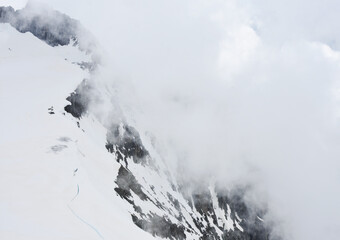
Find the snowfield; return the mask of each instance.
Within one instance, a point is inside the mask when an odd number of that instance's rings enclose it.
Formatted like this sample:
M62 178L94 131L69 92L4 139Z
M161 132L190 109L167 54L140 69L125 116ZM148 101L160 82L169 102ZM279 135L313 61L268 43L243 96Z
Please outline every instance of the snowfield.
M90 117L83 119L81 128L77 127L76 120L70 115L64 113L64 107L67 103L66 98L89 73L71 62L87 61L90 57L73 46L61 46L53 48L29 33L21 34L8 24L0 24L0 124L1 128L0 141L0 240L36 239L155 239L150 235L133 224L126 204L113 192L115 175L120 165L108 152L103 151L106 131L95 119ZM49 114L49 107L53 107L54 114Z

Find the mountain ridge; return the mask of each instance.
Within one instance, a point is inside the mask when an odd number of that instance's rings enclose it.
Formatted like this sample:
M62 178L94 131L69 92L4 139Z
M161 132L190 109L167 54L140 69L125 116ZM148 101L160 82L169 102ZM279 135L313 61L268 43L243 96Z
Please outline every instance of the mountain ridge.
M93 73L99 63L93 60L85 60L78 62L78 67L88 75L78 85L64 100L63 108L59 107L51 108L54 114L50 113L51 117L62 117L73 123L74 131L82 130L81 134L91 138L88 132L94 131L88 123L92 121L99 125L102 132L105 132L105 138L101 135L102 146L98 146L102 154L109 154L115 162L117 171L113 180L116 186L111 189L127 208L131 223L156 237L182 240L183 239L195 239L210 240L217 239L244 240L266 240L271 239L270 228L263 220L265 213L265 209L257 209L249 205L244 199L244 189L236 189L231 193L217 188L214 184L201 186L195 191L188 190L190 183L181 182L173 178L160 156L155 155L156 150L148 148L153 144L145 144L145 138L140 136L141 133L126 121L106 120L105 124L100 121L92 110L96 105L110 97L102 93L106 90L97 84ZM23 17L27 9L14 11L12 7L0 7L0 24L8 23L21 33L29 32L53 48L60 46L77 47L88 54L95 54L91 45L87 49L80 47L82 38L78 36L81 25L76 21L63 14L52 10L60 20L52 27L53 19L45 19L34 14L27 18ZM68 151L70 141L66 140L50 149L56 154ZM82 167L77 167L73 174L76 176L78 171L83 171ZM77 204L77 199L71 201L73 205ZM98 234L104 239L106 235Z

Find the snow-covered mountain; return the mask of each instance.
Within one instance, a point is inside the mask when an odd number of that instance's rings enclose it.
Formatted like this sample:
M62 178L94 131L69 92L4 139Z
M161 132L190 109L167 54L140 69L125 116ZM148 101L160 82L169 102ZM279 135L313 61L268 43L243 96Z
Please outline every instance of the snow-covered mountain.
M0 136L0 239L151 239L155 238L180 239L221 239L258 240L271 239L269 226L263 219L266 210L253 207L243 197L247 190L243 188L231 189L226 186L218 186L213 182L196 184L179 179L166 164L156 149L153 137L136 129L122 112L118 117L119 103L113 102L114 89L95 77L101 66L99 50L93 36L82 28L79 22L59 12L39 6L29 5L20 11L7 7L0 7L0 100L1 126L6 126ZM105 114L97 110L100 106L105 106Z

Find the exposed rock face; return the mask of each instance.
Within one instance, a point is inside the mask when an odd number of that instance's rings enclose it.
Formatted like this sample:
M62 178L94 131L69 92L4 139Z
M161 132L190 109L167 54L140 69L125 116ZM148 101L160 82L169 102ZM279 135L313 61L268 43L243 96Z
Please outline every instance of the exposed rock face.
M148 199L148 196L143 192L142 187L131 172L122 166L121 166L119 170L116 182L118 186L119 187L115 188L116 192L123 198L129 201L131 196L131 191L135 193L140 199L144 201Z
M139 182L146 179L134 177L137 172L121 166L116 181L118 187L114 190L132 206L135 212L131 214L134 223L138 226L154 235L171 239L185 239L190 235L194 235L196 239L208 240L219 239L248 240L266 240L270 239L270 229L266 226L261 218L265 213L265 209L256 209L252 206L247 205L243 196L246 190L244 189L236 189L232 192L227 192L219 189L215 186L200 186L198 191L191 192L186 190L186 186L181 185L180 187L177 181L167 178L167 174L154 169L162 169L153 166L157 161L141 161L144 157L153 158L144 146L137 131L131 126L123 125L116 125L112 128L108 130L106 148L115 155L117 161L124 160L127 166L132 164L148 170L159 177L166 178L168 182L168 188L156 187L157 183L153 182ZM152 206L145 210L142 205L138 205L136 198ZM151 208L155 209L150 211Z
M118 162L123 160L127 167L128 163L127 159L131 158L136 163L145 163L148 155L147 151L144 147L142 143L139 135L137 131L133 127L126 125L122 125L112 124L107 134L107 142L106 147L109 152L114 153L116 157Z
M84 79L75 90L72 94L65 99L71 103L64 108L66 112L70 113L74 117L80 119L87 111L89 106L91 89L92 90L93 89L89 83L88 80Z
M39 15L35 15L31 13L29 7L24 8L23 10L19 10L15 11L12 7L0 7L0 22L10 24L19 31L23 33L27 32L31 32L35 36L40 39L44 41L51 46L66 45L70 44L71 40L76 41L77 37L77 32L79 27L79 23L75 20L67 16L56 11L51 11L47 14L43 16Z
M119 170L116 182L118 186L115 191L132 206L135 212L131 214L133 222L139 227L151 234L165 238L174 239L186 239L187 235L192 234L203 240L218 239L253 240L269 240L269 229L258 216L263 216L266 211L259 209L255 209L247 205L242 198L245 190L241 189L236 190L229 195L213 186L200 187L199 191L190 193L186 192L185 187L179 188L176 182L168 178L169 186L175 186L168 192L162 189L157 192L153 183L143 184L134 176L134 172L122 166ZM108 131L107 137L108 141L106 148L115 155L117 161L124 160L127 168L129 161L133 161L129 164L137 164L160 176L163 174L153 169L159 169L152 166L156 162L147 162L138 160L146 156L151 157L143 145L138 133L134 128L124 125L116 125ZM136 198L151 205L154 211L147 211L136 202ZM161 201L160 196L167 201Z
M8 23L20 32L24 33L29 32L52 47L59 46L68 45L72 43L79 46L80 49L89 53L92 52L95 47L95 41L91 34L86 31L77 20L75 20L66 15L54 10L52 10L43 5L36 3L31 3L29 2L26 7L20 10L15 10L11 7L0 7L0 23ZM80 67L94 67L93 63L85 63Z
M176 239L182 240L186 239L185 231L183 226L179 226L166 219L165 217L161 217L157 215L153 215L148 219L150 220L139 219L134 215L132 215L132 219L135 224L142 229L150 233L155 236L159 236L163 238Z

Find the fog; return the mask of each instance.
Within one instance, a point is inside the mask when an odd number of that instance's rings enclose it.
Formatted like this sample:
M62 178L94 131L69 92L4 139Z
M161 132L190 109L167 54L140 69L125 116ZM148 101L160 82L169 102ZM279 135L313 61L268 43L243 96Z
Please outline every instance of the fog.
M340 3L336 1L233 1L229 0L223 1L159 1L153 0L137 1L45 0L48 5L77 19L95 35L103 50L103 66L96 76L115 89L114 99L118 102L127 120L144 135L153 135L157 141L157 149L172 168L180 168L194 179L207 179L213 176L216 181L227 186L249 184L253 186L253 196L255 200L267 202L270 211L266 218L280 223L276 230L287 239L301 240L310 239L338 239L340 233L339 208L340 196L340 107L340 32ZM18 6L24 1L17 1Z

